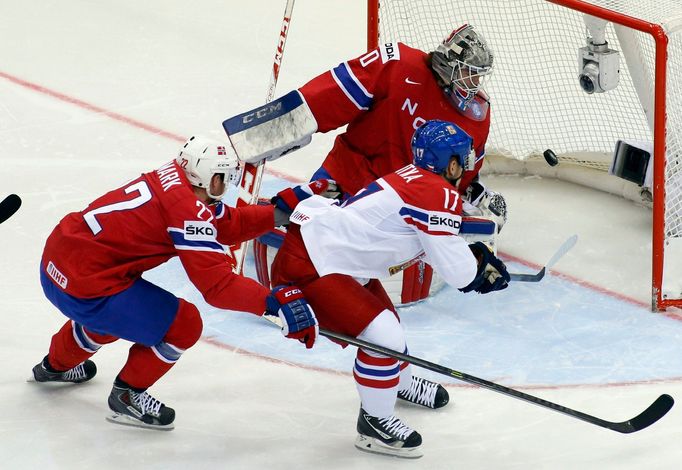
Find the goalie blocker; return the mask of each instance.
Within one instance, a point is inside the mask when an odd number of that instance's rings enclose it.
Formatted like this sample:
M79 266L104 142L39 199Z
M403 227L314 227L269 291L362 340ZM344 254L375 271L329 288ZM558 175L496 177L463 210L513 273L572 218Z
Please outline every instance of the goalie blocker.
M403 305L422 300L444 287L444 282L430 266L422 261L420 261L407 267L397 274L380 280L394 305ZM277 252L283 241L287 229L281 228L276 229L256 239L253 244L253 250L255 261L257 278L266 288L271 288L271 265ZM464 216L459 234L469 243L481 241L487 244L496 252L495 242L497 231L496 223L490 219Z

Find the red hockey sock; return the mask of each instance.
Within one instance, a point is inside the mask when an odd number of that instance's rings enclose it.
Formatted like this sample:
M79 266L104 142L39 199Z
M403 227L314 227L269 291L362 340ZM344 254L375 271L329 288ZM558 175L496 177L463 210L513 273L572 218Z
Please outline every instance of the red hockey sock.
M102 345L110 343L116 340L116 337L109 335L103 335L91 332L69 319L56 334L52 338L48 355L48 361L51 367L59 371L69 370L92 356Z
M197 342L201 335L203 325L198 309L192 304L180 299L178 312L168 331L160 343L151 347L147 347L140 344L135 344L130 348L128 360L119 374L118 378L135 389L147 389L163 376L177 361L182 353Z

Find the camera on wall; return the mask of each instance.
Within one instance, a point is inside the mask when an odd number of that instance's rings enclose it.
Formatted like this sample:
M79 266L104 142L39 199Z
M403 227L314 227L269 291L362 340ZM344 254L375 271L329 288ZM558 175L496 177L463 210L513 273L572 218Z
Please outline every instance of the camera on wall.
M615 88L619 82L619 51L608 48L608 43L605 39L605 33L606 21L585 14L584 20L588 30L587 45L579 49L579 83L583 91L589 94L602 93Z

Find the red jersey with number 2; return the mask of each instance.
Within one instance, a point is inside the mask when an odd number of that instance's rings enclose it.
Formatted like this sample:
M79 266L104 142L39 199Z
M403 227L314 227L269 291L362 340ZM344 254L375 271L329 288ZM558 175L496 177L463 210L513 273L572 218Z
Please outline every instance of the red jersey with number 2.
M55 283L67 293L80 298L93 298L115 294L127 288L145 272L165 262L174 256L178 256L191 281L203 295L208 303L217 307L262 314L265 307L265 296L270 292L252 279L236 275L232 271L233 259L223 246L253 238L271 229L274 223L273 206L252 206L241 208L230 208L221 203L206 205L197 198L182 169L173 161L154 171L142 175L128 184L107 193L93 202L84 211L71 213L63 218L48 238L43 255L42 266Z

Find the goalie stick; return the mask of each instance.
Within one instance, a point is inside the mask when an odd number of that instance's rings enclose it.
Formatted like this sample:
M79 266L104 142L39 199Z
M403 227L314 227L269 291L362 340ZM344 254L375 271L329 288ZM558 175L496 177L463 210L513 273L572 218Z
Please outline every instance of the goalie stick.
M461 372L409 355L352 337L320 328L319 333L323 336L350 344L409 363L458 380L475 385L540 406L607 429L626 434L639 431L651 425L660 419L672 408L674 401L670 395L664 394L660 396L640 414L628 420L620 422L611 422L525 393L502 385Z
M265 161L262 161L257 164L244 163L244 172L238 190L237 203L237 207L241 207L257 203L259 193L265 167ZM273 64L271 77L266 99L266 103L271 102L274 96L282 61L283 55L292 15L295 0L287 0L286 6ZM231 248L235 261L234 272L240 274L242 271L248 245L248 240L239 244L232 245Z
M15 194L11 194L0 202L0 223L4 222L17 212L20 207L22 202L19 196Z
M510 273L511 281L530 282L538 282L543 279L547 271L577 243L578 235L573 235L566 240L553 255L548 262L537 274Z

